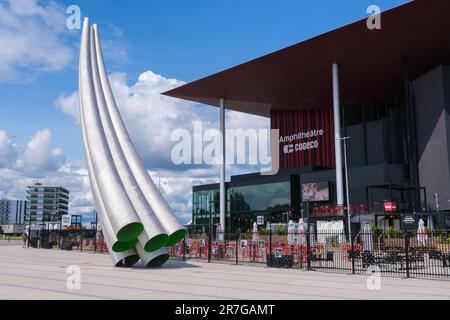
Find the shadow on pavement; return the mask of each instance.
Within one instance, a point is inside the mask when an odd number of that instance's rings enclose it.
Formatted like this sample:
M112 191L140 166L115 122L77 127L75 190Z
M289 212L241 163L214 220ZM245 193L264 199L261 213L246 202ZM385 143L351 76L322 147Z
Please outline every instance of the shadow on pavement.
M132 269L157 269L176 269L195 268L201 268L200 266L196 266L188 263L184 261L169 260L168 262L161 267L151 268L145 268L142 264L138 264L132 267Z

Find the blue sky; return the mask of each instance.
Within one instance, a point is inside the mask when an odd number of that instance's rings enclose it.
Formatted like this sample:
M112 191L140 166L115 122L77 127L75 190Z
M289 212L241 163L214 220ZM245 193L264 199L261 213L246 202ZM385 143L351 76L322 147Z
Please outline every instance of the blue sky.
M373 3L385 10L408 1L386 0L307 1L297 0L230 0L226 1L210 0L108 0L71 1L0 0L0 19L2 13L17 19L10 23L0 21L0 43L11 51L9 56L0 54L0 129L6 137L1 145L12 153L11 159L0 159L0 174L4 173L0 185L0 196L21 197L21 184L29 183L33 179L44 179L51 177L50 181L64 181L67 176L61 174L61 165L70 166L62 171L68 175L83 167L83 151L79 126L74 118L75 94L78 86L77 61L80 30L64 30L64 11L67 6L74 4L80 6L83 16L89 16L101 29L105 50L108 72L115 75L116 88L132 92L138 88L166 88L168 78L188 82L293 44L367 16L367 7ZM42 154L42 163L53 162L54 166L45 166L41 171L30 172L20 163L28 163L25 154L31 140L45 144L47 153L57 155L50 159ZM136 131L131 135L136 137L139 151L150 159L157 152L171 152L152 149L149 133ZM125 95L117 100L126 105L125 116L133 127L133 108L139 108L139 103L131 101L133 94ZM214 124L216 120L215 109L194 106L198 111L196 117ZM81 187L75 197L84 198L73 207L87 210L90 204L87 189ZM173 194L174 198L190 191L191 182L187 182L184 187ZM158 98L150 95L141 105L158 104ZM137 79L147 71L161 76ZM179 205L179 211L187 215L189 204ZM176 120L179 128L188 119L187 115ZM214 174L208 177L206 173L199 182L214 180ZM12 39L18 39L29 44L30 48L16 43ZM46 129L50 130L38 138L36 133ZM174 168L166 167L168 178ZM186 202L189 196L174 201ZM148 170L155 169L149 161ZM176 107L184 108L181 102ZM38 34L42 30L49 34ZM236 119L244 117L235 114ZM268 123L261 120L263 126ZM17 32L17 37L11 38Z

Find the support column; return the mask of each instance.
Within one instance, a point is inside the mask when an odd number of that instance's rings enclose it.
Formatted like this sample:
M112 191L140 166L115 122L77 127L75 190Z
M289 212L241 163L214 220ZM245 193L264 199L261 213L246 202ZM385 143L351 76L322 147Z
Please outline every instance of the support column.
M333 89L333 110L335 137L335 151L336 173L336 188L337 206L343 206L344 204L343 168L342 161L342 149L341 145L342 141L341 132L340 107L339 77L339 64L333 64L332 67Z
M220 185L220 232L225 232L225 228L226 196L225 182L226 172L226 149L225 130L226 132L225 123L225 101L222 97L220 100L220 121L221 143L221 152ZM222 239L223 234L220 234L220 239Z

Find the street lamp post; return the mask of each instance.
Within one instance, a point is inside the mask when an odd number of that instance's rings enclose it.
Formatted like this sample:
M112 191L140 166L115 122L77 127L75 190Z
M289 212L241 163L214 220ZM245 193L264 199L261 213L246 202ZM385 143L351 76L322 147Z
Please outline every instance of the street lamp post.
M349 187L348 170L347 149L347 140L351 138L352 137L344 137L336 139L344 142L344 154L345 170L346 190L347 213L347 220L348 228L349 240L352 241L351 222L350 204Z

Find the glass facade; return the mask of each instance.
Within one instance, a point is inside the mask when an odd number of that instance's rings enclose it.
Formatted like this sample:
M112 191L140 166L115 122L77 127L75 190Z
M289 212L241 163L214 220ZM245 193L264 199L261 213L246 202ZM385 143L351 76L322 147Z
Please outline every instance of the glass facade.
M273 212L285 210L286 208L290 209L291 198L290 187L290 181L284 182L247 186L231 188L228 194L229 195L228 199L230 210L233 214L252 212Z
M0 199L0 225L13 224L24 224L25 222L26 210L27 202L22 200L14 200Z
M238 230L242 232L246 232L252 229L252 225L256 220L257 216L265 216L265 221L282 221L283 217L291 208L291 181L280 182L247 186L233 187L228 191L227 198L228 210L231 214L227 218L227 226L233 230Z
M219 189L215 190L199 191L193 193L193 225L209 225L210 223L215 224L220 222L220 204Z
M227 187L226 227L227 232L234 232L238 230L245 232L251 229L253 224L256 220L256 216L262 215L266 217L266 221L281 221L286 212L291 209L291 181L281 182L234 187ZM220 200L219 189L210 188L211 190L193 191L193 225L201 225L218 224L220 221Z
M9 223L10 215L10 201L6 199L0 199L0 225L8 224Z

